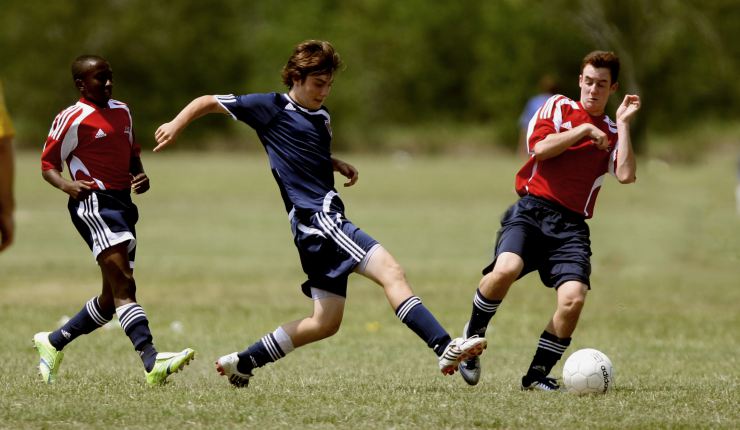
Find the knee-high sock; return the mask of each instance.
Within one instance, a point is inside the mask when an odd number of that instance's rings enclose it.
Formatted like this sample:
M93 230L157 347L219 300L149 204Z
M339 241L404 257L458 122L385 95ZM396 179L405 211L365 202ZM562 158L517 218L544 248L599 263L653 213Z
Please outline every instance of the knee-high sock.
M141 306L136 301L116 308L116 313L122 328L131 341L135 349L139 354L147 372L153 368L156 358L157 352L153 344L153 338L150 331L146 314Z
M113 313L107 313L102 310L98 302L98 297L94 297L89 300L77 314L55 331L49 334L49 342L58 350L62 350L65 346L79 336L90 333L96 329L104 325L112 319Z
M399 305L395 312L398 318L413 331L433 349L438 356L440 357L451 340L449 335L432 314L422 303L420 298L416 296L411 296Z
M571 338L558 338L557 336L544 330L539 340L537 349L529 368L525 377L527 383L540 379L548 375L557 362L558 362L571 342Z
M294 350L292 340L282 327L278 327L275 331L264 336L258 341L251 345L245 350L237 354L239 358L237 369L240 373L251 374L252 370L283 358L287 354Z
M477 335L481 337L485 336L486 330L489 323L495 314L501 302L500 300L490 300L485 298L481 293L479 289L477 289L473 299L473 305L470 319L468 325L466 336Z

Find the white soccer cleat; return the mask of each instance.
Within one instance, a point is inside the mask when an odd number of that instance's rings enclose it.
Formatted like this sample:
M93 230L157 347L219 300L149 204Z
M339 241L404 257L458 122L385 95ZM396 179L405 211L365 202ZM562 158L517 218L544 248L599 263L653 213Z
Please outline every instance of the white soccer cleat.
M230 383L239 388L248 386L249 380L253 375L251 373L245 374L238 371L237 366L239 359L237 352L236 352L220 357L215 363L217 372L223 376L227 376Z
M450 344L446 347L443 353L439 358L439 366L442 373L446 375L453 375L461 362L479 356L487 346L487 339L476 336L473 336L467 339L460 337L451 340Z
M477 385L480 379L481 373L480 357L478 355L474 357L460 362L458 369L465 382L472 386ZM468 339L467 335L468 323L466 323L463 330L463 339Z

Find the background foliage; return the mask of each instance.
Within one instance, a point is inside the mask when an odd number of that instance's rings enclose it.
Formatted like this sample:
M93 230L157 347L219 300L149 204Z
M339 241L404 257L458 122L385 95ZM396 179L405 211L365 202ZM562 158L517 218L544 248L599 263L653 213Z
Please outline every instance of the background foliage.
M19 130L17 145L40 147L54 115L77 99L68 68L73 58L83 53L97 53L111 60L117 81L114 96L131 104L141 144L149 147L155 126L171 118L189 100L200 94L282 91L279 72L295 43L308 38L329 39L336 45L346 64L329 102L339 150L396 147L414 150L448 150L467 143L513 147L516 141L516 120L526 99L537 90L537 80L547 71L559 79L562 92L576 98L579 63L585 53L594 49L615 50L623 60L622 90L640 93L645 103L637 127L637 145L647 145L646 130L679 133L698 122L736 119L740 106L740 82L737 78L740 45L732 42L740 30L740 7L736 0L665 0L583 1L463 0L459 1L391 0L212 1L84 0L2 0L0 47L0 76L5 81L7 103ZM238 135L252 136L250 131L230 123L225 133L222 119L208 119L189 132L186 144L202 147L217 138L226 146ZM684 141L685 146L696 146L696 142Z

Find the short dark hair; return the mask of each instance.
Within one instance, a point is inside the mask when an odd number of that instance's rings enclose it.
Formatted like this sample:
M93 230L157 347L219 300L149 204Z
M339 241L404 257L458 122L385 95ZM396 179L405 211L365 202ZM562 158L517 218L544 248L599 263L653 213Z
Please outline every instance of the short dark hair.
M583 60L581 66L581 73L586 66L590 64L595 68L607 68L610 70L611 78L611 84L617 83L620 67L620 61L618 57L614 52L608 51L600 51L593 51L586 55Z
M77 57L73 62L71 66L71 69L73 80L82 79L84 75L87 70L87 63L95 63L99 62L108 63L107 60L100 56L96 55L92 55L86 54Z
M294 79L304 81L308 75L315 74L332 74L342 66L341 58L329 41L316 40L306 40L295 47L291 56L282 71L282 81L288 88L292 88Z

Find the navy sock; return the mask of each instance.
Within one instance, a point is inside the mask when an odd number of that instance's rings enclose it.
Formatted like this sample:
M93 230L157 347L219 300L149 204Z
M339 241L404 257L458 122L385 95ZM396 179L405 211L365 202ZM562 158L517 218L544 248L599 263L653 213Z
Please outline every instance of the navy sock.
M104 325L112 319L113 313L108 314L100 308L97 297L92 297L77 314L55 331L49 334L49 341L55 349L62 350L67 344L71 342L80 335L87 334Z
M422 303L420 298L416 296L411 296L399 305L395 312L398 318L412 330L434 350L437 356L441 356L451 339L449 335L432 314Z
M274 333L269 333L243 351L237 354L239 361L237 365L237 370L242 373L246 374L250 374L254 368L258 368L284 357L286 353L283 350L276 339Z
M527 385L535 380L539 380L547 376L555 365L560 359L571 342L571 338L560 338L544 330L539 340L537 349L526 375L523 380L523 384Z
M489 323L495 314L502 300L490 300L485 298L481 293L479 289L477 289L473 301L473 306L471 316L468 325L466 336L477 335L481 337L485 336L486 330Z
M130 339L135 349L139 354L147 372L151 371L155 362L157 352L153 345L153 339L148 324L148 320L142 307L135 302L133 302L116 308L116 312L118 316L121 326L126 334Z

